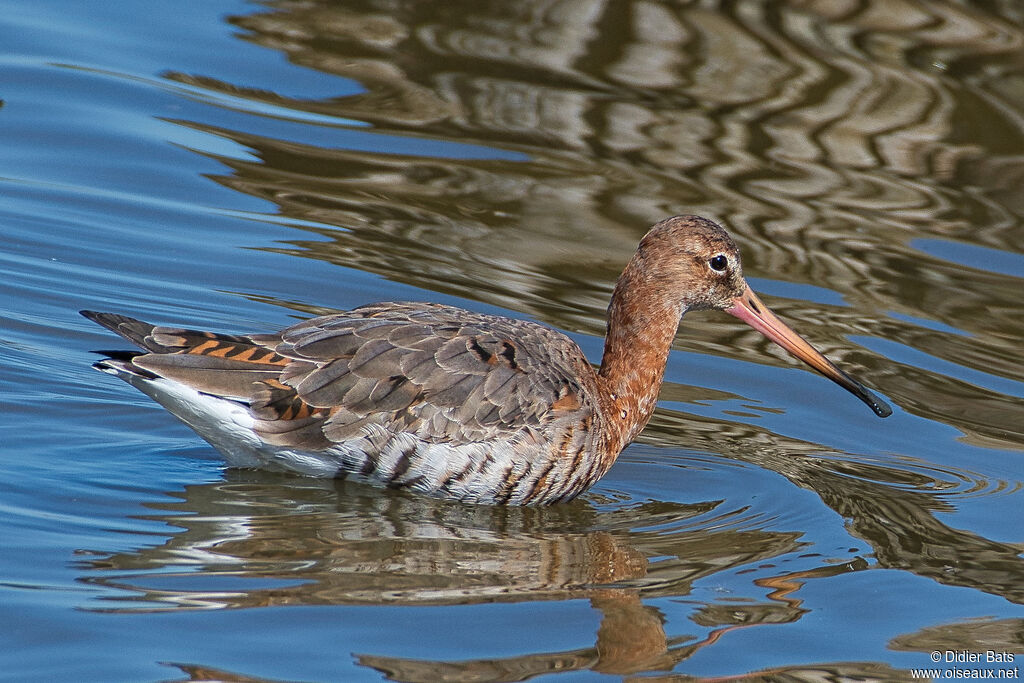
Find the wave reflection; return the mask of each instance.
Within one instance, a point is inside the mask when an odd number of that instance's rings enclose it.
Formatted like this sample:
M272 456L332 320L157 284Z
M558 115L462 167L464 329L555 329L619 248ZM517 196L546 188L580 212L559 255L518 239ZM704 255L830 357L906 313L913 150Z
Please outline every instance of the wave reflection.
M508 4L458 2L428 13L416 3L363 0L340 8L327 2L267 3L267 10L232 19L247 40L284 53L291 61L362 85L332 98L299 99L193 74L167 72L165 79L198 94L252 103L249 119L227 127L220 116L175 121L250 149L252 159L213 155L229 170L215 181L278 206L276 220L313 234L270 250L368 271L395 280L533 315L560 328L599 335L610 287L645 226L671 213L703 213L725 220L744 248L747 275L800 285L830 287L843 306L788 300L777 304L783 315L831 353L912 413L956 427L975 446L1021 449L1024 399L1017 391L991 391L901 358L883 361L876 339L895 342L966 368L1021 382L1019 276L953 264L919 250L930 238L1017 254L1024 251L1018 220L1024 211L1006 179L1024 177L1024 150L1008 146L1019 128L1020 96L992 74L1017 73L1024 34L1015 17L946 3L783 3L771 11L758 5L709 9L701 5L544 1ZM680 348L764 362L759 342L726 323L714 322L679 341ZM322 136L314 124L303 133L281 133L265 106L358 123L359 134L378 138L373 147ZM449 159L390 142L395 139L450 144ZM936 333L934 325L960 333Z

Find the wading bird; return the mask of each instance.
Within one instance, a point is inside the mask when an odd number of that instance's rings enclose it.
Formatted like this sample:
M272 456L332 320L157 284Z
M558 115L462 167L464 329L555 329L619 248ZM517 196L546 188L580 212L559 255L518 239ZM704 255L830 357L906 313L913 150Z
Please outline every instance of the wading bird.
M595 483L646 425L654 410L672 342L686 311L717 309L736 316L866 403L881 418L892 413L887 404L827 359L767 309L743 279L738 248L721 226L697 216L675 216L652 226L618 279L608 311L607 334L600 368L595 370L575 343L561 333L539 324L429 303L386 302L306 320L275 334L230 335L151 325L122 315L84 311L83 315L136 344L142 351L111 352L94 367L116 376L153 398L218 449L231 466L280 470L321 477L348 477L463 501L490 504L547 504L571 499Z

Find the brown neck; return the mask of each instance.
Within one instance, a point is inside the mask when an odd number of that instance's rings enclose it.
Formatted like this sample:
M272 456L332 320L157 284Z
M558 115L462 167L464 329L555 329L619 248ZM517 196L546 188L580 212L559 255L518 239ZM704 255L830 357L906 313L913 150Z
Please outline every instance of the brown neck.
M631 262L618 281L609 307L607 333L602 362L598 373L602 407L608 419L609 445L616 454L642 430L653 412L663 379L668 356L684 309L659 284L644 277L641 269Z

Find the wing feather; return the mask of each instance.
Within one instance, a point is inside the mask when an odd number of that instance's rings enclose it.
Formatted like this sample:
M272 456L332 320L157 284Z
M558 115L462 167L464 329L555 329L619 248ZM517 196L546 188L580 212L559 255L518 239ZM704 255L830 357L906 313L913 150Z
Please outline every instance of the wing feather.
M541 426L555 419L553 404L567 394L580 395L573 413L593 413L589 387L581 386L580 365L590 368L579 349L562 334L533 323L483 315L439 305L394 303L379 304L305 321L281 332L275 351L305 364L299 373L282 373L282 380L293 387L297 398L311 405L334 410L323 426L325 436L332 441L355 437L370 425L415 429L418 437L430 441L478 442Z
M178 353L152 353L134 357L134 365L157 375L183 383L201 392L237 399L245 400L252 396L254 383L277 378L281 371L281 366L269 363L262 363L204 354Z
M323 448L350 439L409 431L422 441L470 444L522 434L524 439L557 422L574 416L589 420L597 410L593 402L594 372L577 346L564 335L534 323L484 315L437 304L382 303L300 322L276 334L223 335L178 328L156 327L123 316L89 313L90 317L150 351L132 357L131 363L147 372L179 381L200 391L249 402L258 431L268 442L286 446Z

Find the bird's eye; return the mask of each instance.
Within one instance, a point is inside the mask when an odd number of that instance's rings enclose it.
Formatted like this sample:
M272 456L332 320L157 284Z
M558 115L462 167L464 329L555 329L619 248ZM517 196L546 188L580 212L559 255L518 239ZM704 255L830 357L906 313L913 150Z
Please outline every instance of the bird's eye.
M723 255L719 254L711 258L708 263L711 269L720 273L725 271L728 265L728 259Z

